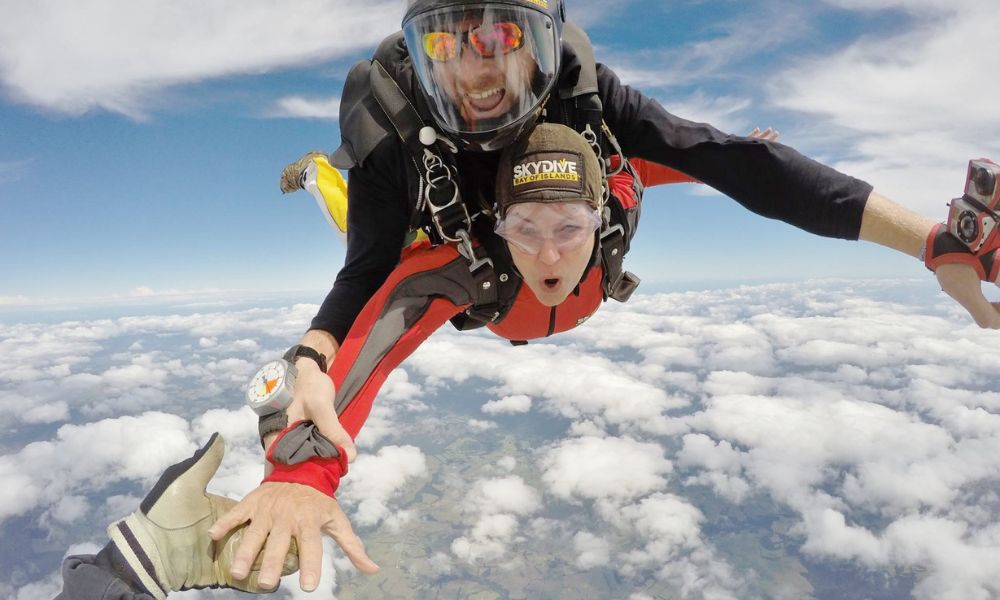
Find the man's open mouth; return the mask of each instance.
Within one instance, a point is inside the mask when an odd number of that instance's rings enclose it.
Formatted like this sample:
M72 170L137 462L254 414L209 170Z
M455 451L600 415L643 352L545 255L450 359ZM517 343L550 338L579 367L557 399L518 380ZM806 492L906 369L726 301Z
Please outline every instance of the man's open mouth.
M465 97L468 105L478 112L487 112L496 108L503 100L506 94L504 88L500 87L495 87L474 92L467 92Z

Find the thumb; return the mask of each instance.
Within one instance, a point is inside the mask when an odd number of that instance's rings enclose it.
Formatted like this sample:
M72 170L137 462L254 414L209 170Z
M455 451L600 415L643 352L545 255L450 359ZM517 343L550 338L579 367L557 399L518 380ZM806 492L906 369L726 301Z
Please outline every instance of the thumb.
M357 453L354 441L340 422L332 403L323 403L317 406L309 406L309 418L316 426L322 434L336 445L343 448L347 455L348 462L353 461Z

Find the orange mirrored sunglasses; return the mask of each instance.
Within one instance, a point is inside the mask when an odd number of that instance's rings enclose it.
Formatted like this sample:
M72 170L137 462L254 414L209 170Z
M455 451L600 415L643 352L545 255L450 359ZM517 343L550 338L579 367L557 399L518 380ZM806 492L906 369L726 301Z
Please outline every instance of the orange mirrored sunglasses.
M497 53L505 55L520 48L523 43L523 32L519 25L508 21L481 25L464 32L434 32L426 33L423 37L424 51L429 58L435 61L450 61L459 55L460 46L464 44L471 48L482 58L493 58Z

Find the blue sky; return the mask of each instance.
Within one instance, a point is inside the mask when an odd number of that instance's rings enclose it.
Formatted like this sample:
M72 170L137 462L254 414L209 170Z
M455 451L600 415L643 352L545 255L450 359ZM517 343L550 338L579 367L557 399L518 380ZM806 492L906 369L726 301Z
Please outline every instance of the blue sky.
M282 167L308 149L335 149L340 139L336 111L345 71L397 26L403 2L309 1L290 7L266 2L131 2L126 9L108 0L81 5L64 0L19 3L3 0L0 40L0 251L0 308L149 299L169 295L243 294L303 290L318 302L343 260L343 249L304 192L282 198L276 184ZM742 134L757 125L781 129L783 143L871 182L901 203L943 219L946 202L960 189L967 159L1000 154L1000 114L995 104L1000 82L985 77L975 58L998 55L997 17L984 0L950 3L947 7L921 0L794 2L605 2L569 0L567 14L584 25L596 44L598 58L677 114ZM926 276L918 262L872 246L820 239L762 219L699 186L672 186L648 191L640 234L629 263L650 291L691 283L800 279L817 276L868 277Z

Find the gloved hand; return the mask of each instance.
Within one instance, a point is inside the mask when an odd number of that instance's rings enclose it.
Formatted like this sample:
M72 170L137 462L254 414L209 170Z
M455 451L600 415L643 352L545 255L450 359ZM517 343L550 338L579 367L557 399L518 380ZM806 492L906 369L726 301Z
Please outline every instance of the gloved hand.
M310 151L294 162L289 164L283 169L280 180L280 188L283 193L289 193L303 188L304 175L308 167L312 162L313 158L319 156L326 157L326 155L318 151Z
M272 590L259 588L257 582L261 558L259 555L245 580L233 580L230 567L246 526L240 526L220 541L214 542L207 533L211 525L237 503L232 499L206 493L206 486L219 467L224 453L224 440L217 432L194 456L168 468L141 504L139 510L109 526L108 535L146 589L159 600L163 600L168 592L203 587L230 587L249 592L266 592ZM282 576L298 570L297 550L293 541L282 568Z

